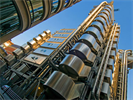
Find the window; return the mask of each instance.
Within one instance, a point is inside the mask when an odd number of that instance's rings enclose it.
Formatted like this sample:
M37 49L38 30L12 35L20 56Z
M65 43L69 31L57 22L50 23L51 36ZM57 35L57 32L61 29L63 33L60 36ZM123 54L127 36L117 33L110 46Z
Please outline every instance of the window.
M44 11L43 7L43 3L42 0L27 0L27 3L30 11L31 17L31 19L32 23L38 20L42 17Z
M69 0L65 0L64 8L69 2Z
M76 0L73 0L73 2L74 4Z
M19 28L19 20L17 12L14 5L13 4L12 0L0 0L0 37L1 37Z
M57 32L59 33L70 33L74 30L61 30L59 31Z
M52 10L51 8L51 13L54 13L57 9L59 5L59 0L51 0Z

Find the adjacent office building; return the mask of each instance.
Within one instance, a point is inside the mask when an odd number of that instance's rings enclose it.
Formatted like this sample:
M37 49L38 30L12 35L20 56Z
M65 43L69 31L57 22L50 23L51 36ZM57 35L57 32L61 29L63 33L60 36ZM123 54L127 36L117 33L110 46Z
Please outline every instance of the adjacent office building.
M71 6L76 3L80 1L81 0L0 0L0 15L1 13L0 20L0 44L1 44L9 40L17 35L30 28L41 22L54 15Z

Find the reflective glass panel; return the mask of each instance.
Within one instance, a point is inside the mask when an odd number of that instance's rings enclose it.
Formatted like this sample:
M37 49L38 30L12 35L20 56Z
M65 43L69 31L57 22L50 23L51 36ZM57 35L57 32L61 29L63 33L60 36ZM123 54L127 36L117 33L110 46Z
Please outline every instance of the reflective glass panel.
M59 5L59 0L51 0L52 10L51 8L51 13L54 13L58 7Z
M70 33L74 30L59 30L58 33Z
M4 35L8 34L13 31L19 28L19 20L17 12L13 4L12 0L0 0L0 37L4 36Z
M73 4L75 1L77 0L73 0Z
M27 0L27 4L28 4L31 16L31 17L32 22L34 22L38 20L42 17L44 9L43 8L43 4L42 0Z
M69 2L69 0L65 0L64 8Z

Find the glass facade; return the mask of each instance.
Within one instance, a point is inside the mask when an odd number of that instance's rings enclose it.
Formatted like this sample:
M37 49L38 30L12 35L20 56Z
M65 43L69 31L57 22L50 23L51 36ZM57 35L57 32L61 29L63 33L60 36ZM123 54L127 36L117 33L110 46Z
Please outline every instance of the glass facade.
M34 22L38 20L42 17L44 11L43 6L43 1L41 0L27 0L27 3L30 11L31 17L31 21Z
M74 31L72 30L62 30L58 31L58 33L70 33Z
M19 28L19 20L17 12L12 1L13 0L0 0L0 37L2 37L2 36L7 34Z
M65 0L64 8L69 2L69 0Z
M57 9L59 5L59 0L51 0L52 10L51 8L51 13L54 13Z
M75 1L77 0L73 0L73 4Z

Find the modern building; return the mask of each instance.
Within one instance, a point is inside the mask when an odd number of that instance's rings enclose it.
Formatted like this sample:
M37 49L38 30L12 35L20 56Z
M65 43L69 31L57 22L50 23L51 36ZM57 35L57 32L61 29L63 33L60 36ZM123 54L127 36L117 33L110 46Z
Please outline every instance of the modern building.
M8 40L8 41L4 43L1 45L0 46L1 50L0 53L4 55L7 54L12 54L13 56L13 53L12 52L21 47L11 42L11 40Z
M119 53L117 49L119 40L120 32L120 25L114 22L114 17L113 2L108 3L104 1L92 10L87 18L81 23L77 29L62 29L58 31L51 35L50 30L45 31L40 34L36 37L26 43L19 48L15 50L11 56L8 55L2 58L3 63L0 67L1 74L0 81L0 86L2 86L2 97L6 99L7 97L13 99L48 99L55 99L78 100L83 100L87 99L89 100L93 99L110 100L115 100L117 99L122 100L126 100L127 74L127 62L130 62L129 67L131 67L132 61L132 56L130 51L129 54L130 57L126 57L128 52L129 51L125 51L119 50Z
M131 50L118 50L118 53L117 53L115 62L114 67L114 72L112 76L113 76L112 85L114 91L113 94L115 98L114 99L120 100L124 99L122 100L126 100L127 96L127 90L128 78L128 74L130 69L133 69L133 51Z
M0 0L0 34L0 44L1 44L9 40L17 35L30 28L52 16L56 14L69 7L80 1L81 0Z

